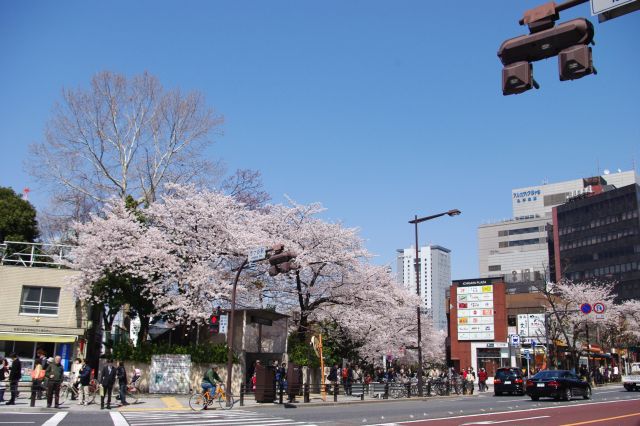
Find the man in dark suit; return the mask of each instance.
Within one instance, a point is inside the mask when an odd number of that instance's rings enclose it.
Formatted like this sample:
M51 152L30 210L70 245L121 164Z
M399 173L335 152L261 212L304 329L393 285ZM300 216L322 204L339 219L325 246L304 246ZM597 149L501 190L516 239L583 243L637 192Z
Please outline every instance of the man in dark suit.
M101 393L101 409L105 409L104 402L107 396L107 409L110 409L111 399L112 392L116 377L116 369L113 364L113 360L109 359L106 366L104 366L101 373L100 384L103 388L103 390Z
M12 363L10 369L8 381L9 380L10 383L11 397L10 401L7 402L6 405L15 405L15 401L17 397L18 391L18 383L20 380L22 375L21 368L21 364L20 360L14 352L12 355L11 353Z

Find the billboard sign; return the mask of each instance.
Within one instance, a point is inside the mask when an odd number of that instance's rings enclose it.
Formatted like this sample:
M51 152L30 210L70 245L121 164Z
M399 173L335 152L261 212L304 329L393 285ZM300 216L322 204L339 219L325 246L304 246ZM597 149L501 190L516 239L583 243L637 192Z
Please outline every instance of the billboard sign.
M494 340L494 322L493 285L488 284L484 285L470 285L457 288L457 322L458 340L462 341L481 340Z

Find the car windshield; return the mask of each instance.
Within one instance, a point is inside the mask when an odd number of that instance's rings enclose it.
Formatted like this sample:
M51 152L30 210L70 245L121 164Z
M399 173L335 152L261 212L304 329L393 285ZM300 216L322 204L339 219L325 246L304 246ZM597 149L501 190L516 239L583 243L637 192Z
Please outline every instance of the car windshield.
M564 371L552 370L550 371L542 371L533 376L534 379L556 379L563 376Z
M515 370L498 370L496 374L496 378L503 379L507 377L512 377L517 375L517 371Z

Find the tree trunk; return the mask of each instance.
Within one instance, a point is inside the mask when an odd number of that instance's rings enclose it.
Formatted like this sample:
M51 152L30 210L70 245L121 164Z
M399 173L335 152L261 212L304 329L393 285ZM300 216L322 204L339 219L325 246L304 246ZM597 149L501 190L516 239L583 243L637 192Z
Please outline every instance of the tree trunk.
M146 342L148 334L150 323L150 317L146 315L139 315L140 323L140 329L137 336L136 346L139 346Z

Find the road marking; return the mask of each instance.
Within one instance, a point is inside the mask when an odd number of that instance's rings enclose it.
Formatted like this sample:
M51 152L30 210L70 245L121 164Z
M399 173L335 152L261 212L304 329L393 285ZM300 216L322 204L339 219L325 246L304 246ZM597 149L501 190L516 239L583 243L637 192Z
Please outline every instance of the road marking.
M163 397L161 399L169 409L181 409L185 407L174 397Z
M523 418L493 421L471 422L462 424L459 426L474 425L487 425L513 422L520 421L532 420L544 418L548 418L551 416L538 416L534 417Z
M123 415L118 412L109 412L110 416L114 426L128 426L129 424L126 420Z
M0 424L12 424L10 425L17 424L33 424L36 422L32 421L24 421L22 422L0 422Z
M67 416L68 412L62 412L56 414L41 425L43 426L56 426Z
M429 419L402 421L403 424L421 422L430 422L434 421L461 418L488 416L503 414L526 412L544 410L551 410L567 408L575 408L575 406L569 405L564 405L562 406L551 406L528 409L505 411L499 411L488 413L471 414L463 416L449 416ZM594 402L583 403L578 406L593 405L600 405L605 404L618 403L635 400L640 400L640 398L631 398L625 401L616 401ZM392 426L397 424L389 423L380 426L385 426L387 425Z
M563 426L573 426L589 424L619 419L636 416L640 415L640 412L636 413L606 418L597 419L588 421L581 422L562 425Z

